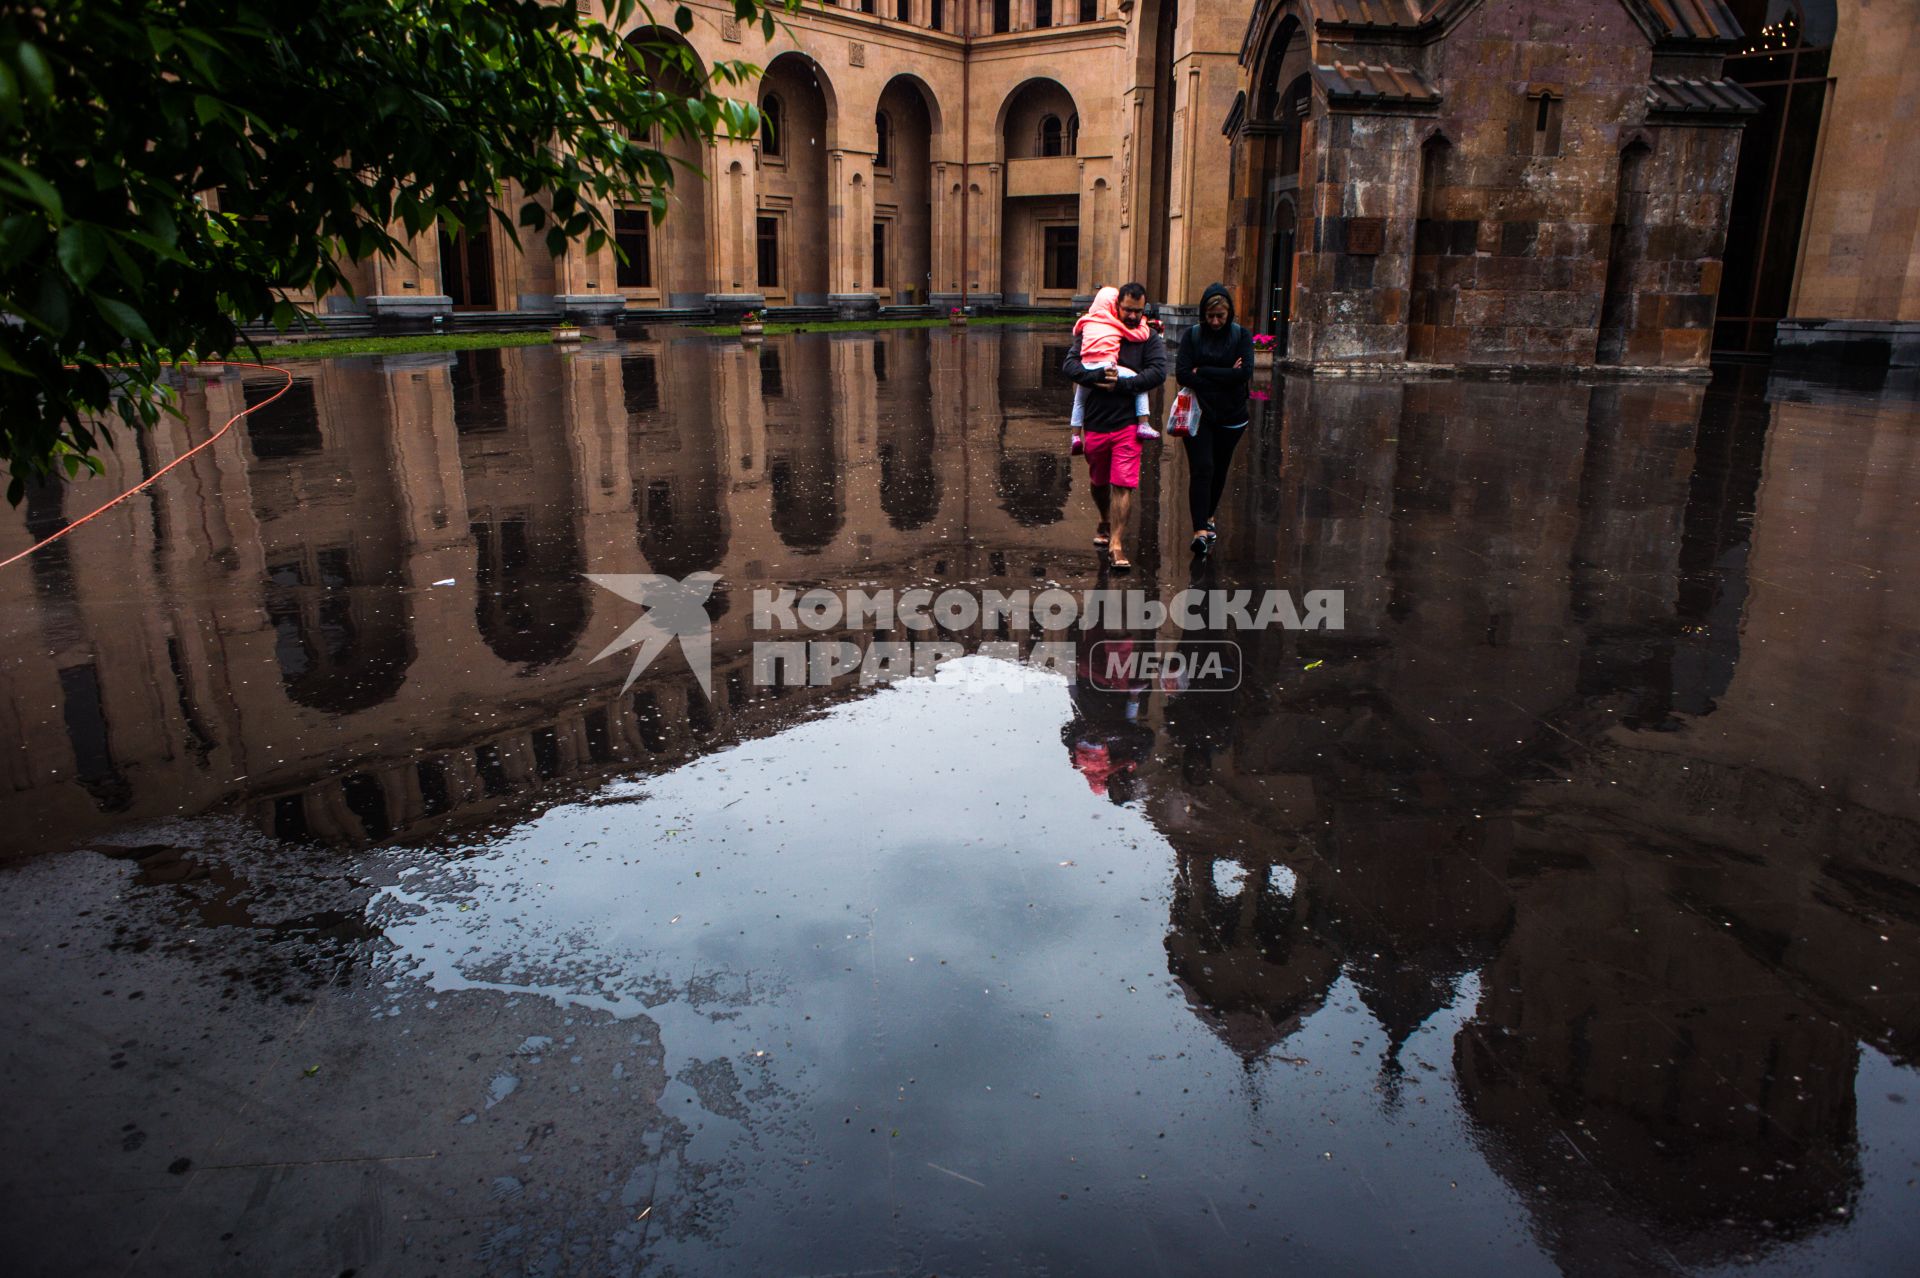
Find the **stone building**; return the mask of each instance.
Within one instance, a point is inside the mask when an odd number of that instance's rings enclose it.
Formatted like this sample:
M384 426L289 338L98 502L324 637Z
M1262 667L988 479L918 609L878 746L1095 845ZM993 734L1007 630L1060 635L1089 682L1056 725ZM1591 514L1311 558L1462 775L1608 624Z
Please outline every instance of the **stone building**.
M1229 233L1228 268L1244 304L1285 335L1290 355L1311 363L1375 362L1686 366L1704 363L1712 329L1729 195L1743 124L1759 102L1722 75L1722 59L1739 27L1718 0L1676 8L1646 0L1440 0L1436 3L1283 2L1258 4L1246 36L1247 89L1229 121L1237 216Z
M1176 312L1217 278L1233 285L1244 317L1279 340L1291 360L1309 366L1521 365L1695 369L1715 350L1768 351L1774 339L1882 343L1920 319L1920 170L1895 106L1920 92L1902 51L1920 37L1912 0L1227 0L864 0L806 6L767 44L717 0L693 0L689 33L638 27L631 38L683 43L703 66L743 58L766 69L752 90L765 116L757 138L665 142L685 173L658 225L640 207L609 209L621 249L551 255L488 231L420 237L410 261L366 263L352 293L320 299L322 314L368 313L381 324L502 311L599 319L804 308L856 315L891 306L1074 307L1100 284L1136 279Z

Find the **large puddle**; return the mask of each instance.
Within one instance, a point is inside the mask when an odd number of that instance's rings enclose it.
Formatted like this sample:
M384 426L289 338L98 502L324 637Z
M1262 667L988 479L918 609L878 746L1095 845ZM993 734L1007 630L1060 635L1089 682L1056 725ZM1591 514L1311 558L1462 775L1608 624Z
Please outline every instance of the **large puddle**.
M668 330L618 343L296 365L297 389L136 500L0 576L4 1082L18 1112L2 1147L0 1249L16 1272L1011 1274L1902 1271L1920 1243L1920 591L1920 408L1726 369L1712 385L1277 380L1255 407L1208 564L1188 560L1184 459L1151 452L1131 580L1099 574L1086 479L1065 454L1062 332L974 329L720 342ZM887 686L762 687L752 657L756 589L1085 590L1122 584L1169 601L1182 589L1344 591L1344 630L1238 632L1229 679L1093 678L1084 633L1063 669L1006 660L983 625L943 635L967 655ZM102 482L36 494L0 528L2 558L182 451L278 381L233 377L186 385L187 419L121 451ZM714 572L711 695L671 650L625 688L631 654L594 660L640 612L593 576Z

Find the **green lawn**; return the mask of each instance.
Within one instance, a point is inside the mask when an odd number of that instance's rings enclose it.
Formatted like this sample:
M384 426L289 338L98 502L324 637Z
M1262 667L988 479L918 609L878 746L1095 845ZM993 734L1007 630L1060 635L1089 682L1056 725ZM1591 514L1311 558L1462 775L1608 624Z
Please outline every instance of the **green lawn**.
M518 332L482 332L332 339L259 346L258 360L268 363L362 355L402 354L540 345L552 342L550 330ZM243 345L232 353L235 359L255 359Z
M950 321L944 317L927 318L796 322L792 323L766 322L764 329L766 334L817 332L852 332L946 327ZM969 322L973 326L1008 325L1070 326L1075 317L1050 315L997 315L972 318ZM738 336L740 331L738 324L698 326L697 331L713 335Z

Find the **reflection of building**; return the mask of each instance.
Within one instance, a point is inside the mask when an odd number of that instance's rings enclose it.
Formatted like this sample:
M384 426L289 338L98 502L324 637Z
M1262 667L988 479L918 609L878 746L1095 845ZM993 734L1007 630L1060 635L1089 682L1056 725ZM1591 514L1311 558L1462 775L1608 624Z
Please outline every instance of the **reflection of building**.
M1173 848L1168 964L1199 1016L1252 1067L1289 1052L1287 1041L1346 978L1385 1038L1377 1084L1388 1105L1408 1096L1400 1048L1439 1012L1478 991L1452 1047L1454 1084L1478 1138L1562 1264L1634 1272L1723 1262L1753 1251L1756 1232L1786 1242L1844 1221L1861 1182L1853 1094L1862 1041L1908 1061L1920 1040L1920 1007L1889 955L1920 945L1911 905L1920 883L1908 690L1908 600L1890 582L1917 521L1892 506L1915 478L1901 412L1863 416L1856 437L1827 449L1830 414L1785 399L1773 407L1774 444L1763 458L1719 394L1683 384L1488 387L1289 379L1254 437L1222 521L1229 543L1194 585L1346 588L1350 629L1344 636L1261 636L1250 644L1238 693L1154 691L1140 715L1166 742L1136 782Z
M688 33L641 27L629 33L642 59L649 41L685 47L701 67L743 58L766 67L753 92L765 119L755 139L662 143L685 174L658 226L638 207L609 209L620 249L552 255L489 231L417 237L411 259L356 267L355 297L328 297L320 309L419 317L459 310L585 314L829 305L849 314L897 304L1071 305L1101 284L1139 278L1157 301L1190 305L1212 279L1230 280L1244 314L1312 365L1383 362L1699 367L1709 347L1765 349L1781 316L1913 322L1916 203L1894 178L1912 144L1878 103L1903 100L1913 15L1852 0L1563 0L1228 0L915 0L805 5L766 46L719 0L693 0Z
M0 676L10 789L35 796L44 828L10 828L4 846L20 850L134 817L203 810L239 794L268 830L326 840L377 838L516 802L571 775L684 751L703 739L790 717L807 693L751 686L747 594L757 583L866 583L877 575L977 575L1013 589L1085 558L1082 535L1065 520L1068 471L1034 472L1034 456L1060 438L1010 439L1002 425L1042 392L1054 334L941 332L775 339L755 348L651 337L562 356L544 348L327 362L300 373L293 390L181 470L192 481L162 485L0 581L10 612L39 637ZM617 698L622 669L589 660L632 619L625 604L591 587L583 572L718 572L715 698L710 706L676 658ZM230 377L186 383L187 425L170 422L110 459L109 480L168 458L275 383ZM39 489L3 540L19 544L60 524L65 488ZM127 590L118 586L129 552L155 565Z

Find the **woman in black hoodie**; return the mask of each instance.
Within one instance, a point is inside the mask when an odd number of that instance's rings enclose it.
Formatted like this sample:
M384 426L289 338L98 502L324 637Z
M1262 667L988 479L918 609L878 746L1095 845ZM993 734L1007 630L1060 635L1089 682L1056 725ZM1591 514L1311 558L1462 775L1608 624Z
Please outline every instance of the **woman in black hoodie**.
M1249 388L1255 368L1252 334L1235 321L1233 298L1225 286L1214 282L1202 294L1200 323L1184 332L1178 348L1175 376L1179 386L1193 390L1199 412L1197 433L1183 438L1189 466L1189 503L1194 532L1191 550L1196 556L1210 553L1217 534L1214 516L1226 483L1227 470L1249 419Z

